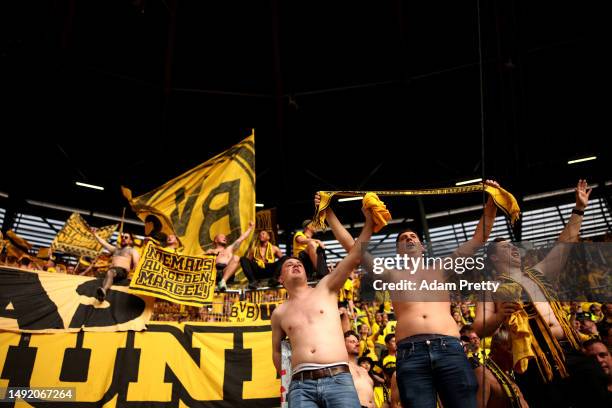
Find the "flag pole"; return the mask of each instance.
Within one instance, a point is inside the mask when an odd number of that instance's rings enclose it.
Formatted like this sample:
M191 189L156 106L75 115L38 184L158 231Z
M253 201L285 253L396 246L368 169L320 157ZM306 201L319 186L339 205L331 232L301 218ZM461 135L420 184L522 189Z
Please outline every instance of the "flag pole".
M121 221L119 231L119 238L117 242L117 246L119 247L119 242L123 239L120 237L122 237L124 225L125 217L126 207L123 207ZM123 245L123 243L120 244Z

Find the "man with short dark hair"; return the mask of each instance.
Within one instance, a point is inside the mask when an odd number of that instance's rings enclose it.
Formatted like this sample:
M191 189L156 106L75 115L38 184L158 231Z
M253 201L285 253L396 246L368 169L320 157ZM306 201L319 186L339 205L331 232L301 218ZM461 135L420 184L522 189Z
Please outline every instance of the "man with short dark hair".
M606 384L608 401L612 403L612 357L610 352L606 345L601 341L594 338L583 343L583 348L585 355L592 357L596 360L607 378ZM609 403L607 406L611 406Z
M391 363L396 365L397 359L397 349L396 338L395 334L392 333L385 336L385 344L387 348L387 354L382 360L382 367L384 367Z
M445 408L463 408L476 406L476 380L459 339L457 325L450 314L450 296L448 291L442 290L433 293L427 290L406 291L394 291L391 297L397 321L395 332L398 339L397 366L397 381L402 404L406 406L436 407L438 394ZM493 200L489 198L485 206L484 211L471 239L459 246L448 259L464 258L471 257L487 240L493 226L497 209ZM394 269L387 269L380 275L383 281L395 283L404 281L420 282L424 280L431 282L435 280L445 282L452 272L436 268L425 268L421 262L416 270L412 271ZM413 260L423 260L425 249L418 234L411 230L406 230L397 235L397 255L407 257ZM330 206L326 210L326 219L336 238L345 249L349 250L353 245L353 239L338 219ZM484 183L498 187L498 183L488 180ZM317 194L314 205L318 206L320 198Z

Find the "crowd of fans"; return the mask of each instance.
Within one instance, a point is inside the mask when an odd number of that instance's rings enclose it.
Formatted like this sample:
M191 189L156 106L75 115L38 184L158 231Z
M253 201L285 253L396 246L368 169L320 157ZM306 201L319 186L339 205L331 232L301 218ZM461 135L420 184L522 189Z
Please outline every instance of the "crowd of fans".
M390 403L393 390L392 379L396 364L395 318L388 293L376 291L376 299L360 299L361 274L354 270L338 295L338 308L346 338L359 343L358 364L368 372L373 381L376 406L381 407ZM288 296L274 279L273 267L280 255L277 247L269 245L269 234L259 234L259 239L240 263L249 267L248 278L227 287L218 287L211 304L201 307L187 306L156 299L152 321L192 322L228 322L239 321L245 317L235 314L234 306L242 302L256 304L279 304ZM611 275L609 254L599 254L599 258L590 256L587 260L571 259L568 263L568 273L562 275L566 281L558 282L561 287L568 288L575 301L562 303L568 320L580 334L585 353L596 358L606 373L610 372L612 361L610 355L612 348L612 303L601 303L589 301L591 297L609 293ZM73 262L59 256L55 258L49 251L39 251L36 256L26 252L17 257L15 250L11 252L9 241L3 240L0 264L15 268L89 276L103 279L110 264L110 256L103 254L93 259L82 257ZM471 326L475 317L476 299L452 302L449 312L457 324L466 353L474 362L475 367L479 366L490 352L491 338L481 339ZM312 232L306 228L298 238L304 238L294 242L299 251L292 253L307 263L314 284L322 275L317 265L324 254L321 241L312 239ZM523 263L527 266L537 264L546 253L544 249L529 249L525 254ZM595 289L588 292L578 292L579 283L585 284L586 288ZM608 234L599 240L606 242L612 241L612 236ZM585 263L589 271L584 273ZM594 242L590 239L583 242Z

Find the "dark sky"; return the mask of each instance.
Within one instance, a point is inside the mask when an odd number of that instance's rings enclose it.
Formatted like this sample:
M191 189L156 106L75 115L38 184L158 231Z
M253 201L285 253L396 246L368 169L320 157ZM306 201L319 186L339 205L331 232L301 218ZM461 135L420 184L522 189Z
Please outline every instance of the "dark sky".
M411 1L350 2L133 0L58 0L33 2L2 2L0 17L0 70L3 102L2 159L6 176L0 181L0 190L19 198L35 198L55 203L119 214L125 204L118 187L123 183L139 194L150 190L232 145L256 129L257 200L269 206L283 206L279 214L282 224L294 224L309 215L313 191L338 188L397 189L444 186L482 174L481 116L484 112L485 172L517 195L568 187L580 176L595 180L610 179L610 152L607 96L609 69L603 58L609 51L601 2L507 1L472 1L449 2ZM425 199L427 212L477 203L480 197L441 200ZM566 160L595 153L599 161L571 167ZM73 184L79 180L106 186L105 192L85 191ZM395 216L414 215L415 204L394 207ZM482 45L479 53L479 16Z

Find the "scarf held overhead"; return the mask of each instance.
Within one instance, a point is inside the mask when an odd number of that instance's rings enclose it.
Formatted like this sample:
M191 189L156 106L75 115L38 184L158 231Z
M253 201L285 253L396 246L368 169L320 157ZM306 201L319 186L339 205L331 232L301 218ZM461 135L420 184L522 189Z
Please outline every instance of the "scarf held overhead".
M407 196L440 195L470 193L483 191L490 195L497 207L501 209L509 218L513 225L520 217L520 209L517 201L514 196L503 188L484 184L475 184L471 185L433 189L409 190L366 191L319 191L320 199L320 203L313 218L313 224L316 229L325 229L325 214L324 210L330 206L332 197L336 196L341 197L352 197L363 196L369 193L373 193L379 196Z

